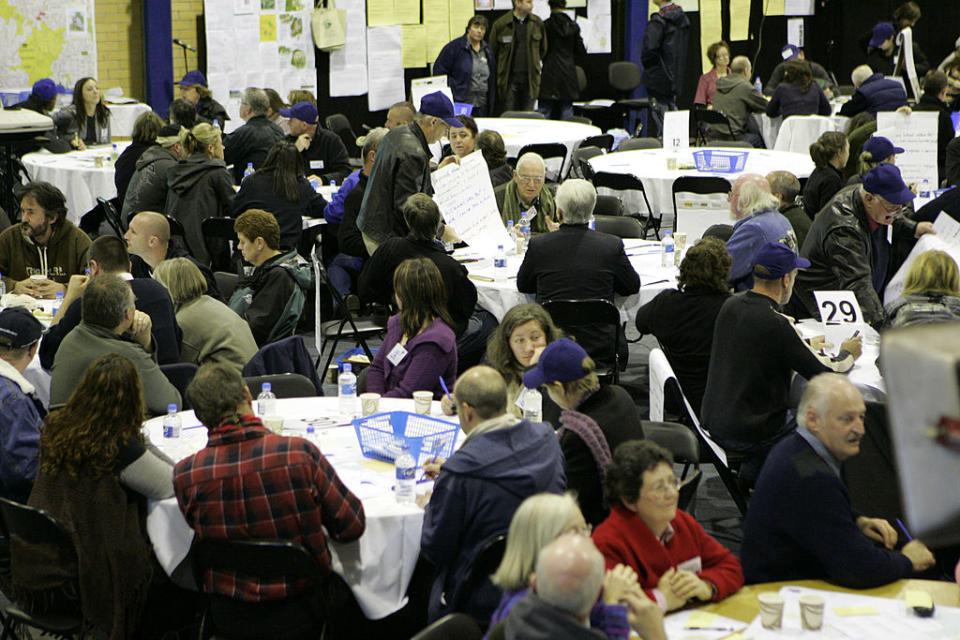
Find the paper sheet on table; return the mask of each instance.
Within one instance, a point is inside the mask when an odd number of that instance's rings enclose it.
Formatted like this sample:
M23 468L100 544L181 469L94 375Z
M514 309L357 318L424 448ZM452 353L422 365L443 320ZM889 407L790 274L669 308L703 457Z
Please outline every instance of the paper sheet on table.
M740 41L748 39L749 31L750 8L751 0L730 0L730 37L731 41Z
M936 235L924 234L916 243L906 259L886 287L883 300L885 305L890 303L899 298L903 290L907 273L914 260L924 252L932 250L941 250L949 254L960 265L960 223L945 213L940 213L934 223Z
M705 612L701 610L693 609L670 614L664 617L664 627L667 637L671 640L715 640L728 637L730 634L748 627L746 623L719 615Z
M402 45L401 26L368 27L367 45L368 49L367 61L368 69L368 110L375 111L386 109L397 102L404 101L405 93L402 59Z
M803 18L791 18L787 20L787 43L792 44L798 47L804 47L804 23Z
M784 15L785 9L785 0L762 0L764 15L773 16L779 16Z
M330 53L329 92L331 97L335 97L366 94L368 85L367 78L366 11L365 0L339 0L336 7L347 11L345 38L345 46Z
M814 15L815 9L815 0L785 0L784 11L785 15Z
M925 178L929 179L932 186L936 186L938 176L937 153L938 129L938 112L914 111L910 114L894 112L878 112L877 117L877 135L886 137L897 146L904 148L905 152L897 156L897 165L905 183L918 183Z
M425 29L424 25L409 25L405 24L401 26L403 67L408 68L422 67L426 65L426 54Z
M721 4L720 0L701 0L700 7L700 14L701 26L700 31L701 51L704 52L702 59L702 72L706 73L712 68L712 64L706 56L706 52L711 44L722 40L721 9Z
M479 152L474 152L461 159L459 164L451 164L434 172L432 176L434 198L440 209L444 219L471 248L486 256L495 256L499 244L509 249L513 242L507 233L497 206L486 163Z

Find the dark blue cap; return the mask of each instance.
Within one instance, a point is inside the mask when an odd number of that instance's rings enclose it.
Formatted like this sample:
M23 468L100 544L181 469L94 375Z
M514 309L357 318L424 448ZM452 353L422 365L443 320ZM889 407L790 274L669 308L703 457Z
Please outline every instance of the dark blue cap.
M810 261L800 257L791 249L782 243L776 242L768 242L762 246L756 255L753 272L754 278L767 279L775 279L780 278L799 268L807 268L811 265Z
M869 170L863 180L863 188L867 192L880 197L893 204L904 205L911 203L914 199L914 195L904 182L898 167L889 163L881 163Z
M895 30L892 24L888 22L882 22L875 25L872 30L872 36L869 42L869 46L874 47L878 47L889 38L894 35Z
M182 86L186 86L201 85L205 87L208 85L205 77L201 71L197 70L193 70L186 73L178 84Z
M589 373L583 370L583 361L588 355L584 349L574 341L567 338L563 338L550 343L542 352L535 367L524 374L523 379L524 386L528 388L536 388L546 383L553 382L564 382L580 379Z
M441 118L452 127L459 128L463 127L463 123L455 117L454 105L450 99L443 93L439 91L427 94L422 97L419 111L423 114Z
M295 104L289 108L279 110L280 115L285 117L298 119L308 124L316 124L318 120L318 110L312 103L304 101Z
M795 45L791 44L786 44L781 50L781 55L783 60L786 61L791 60L798 57L800 50L800 48Z
M871 153L872 158L875 163L896 154L904 153L904 149L896 146L887 138L882 136L873 136L864 144L863 151Z
M9 307L0 312L0 344L9 348L21 348L31 345L39 340L43 332L43 325L35 318L31 312L22 307Z
M47 78L36 81L32 88L32 94L38 98L45 101L53 99L57 96L57 87L53 80Z

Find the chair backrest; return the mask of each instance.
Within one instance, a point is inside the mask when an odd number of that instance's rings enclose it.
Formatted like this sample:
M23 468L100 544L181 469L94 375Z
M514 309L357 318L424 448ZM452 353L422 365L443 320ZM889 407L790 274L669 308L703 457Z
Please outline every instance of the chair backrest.
M353 158L359 157L360 151L356 143L356 136L348 119L344 114L336 113L329 116L325 119L325 125L327 129L337 134L343 143L350 157Z
M578 83L578 87L581 93L582 93L587 86L588 80L586 73L583 68L578 65L575 68Z
M656 138L642 137L630 138L620 143L617 148L617 151L643 150L654 149L658 149L662 148L662 144L660 140Z
M317 396L317 390L313 382L305 376L294 373L284 373L247 377L243 378L252 395L255 399L261 391L262 384L268 381L271 385L273 393L279 398L312 397Z
M518 159L527 153L535 153L541 156L544 160L547 180L558 181L562 176L568 152L567 146L561 143L536 143L526 145L518 151L517 158Z
M182 362L162 365L158 367L172 385L179 391L183 402L181 409L187 409L187 399L185 393L187 387L194 377L198 369L197 364Z
M825 132L839 130L834 120L825 116L815 115L797 116L786 117L781 124L773 148L779 151L788 151L807 154L809 150L809 146L819 138Z
M714 224L730 222L729 206L726 197L731 187L730 183L724 178L708 176L682 176L675 179L672 186L674 217L674 230L687 234L688 246L701 237L706 230ZM701 197L685 197L681 194L692 194Z
M502 560L506 543L506 535L498 534L485 541L480 547L475 556L466 580L462 583L457 591L456 599L452 608L456 611L461 611L472 595L476 593L487 585L491 585L489 577L496 571Z
M729 140L734 138L732 126L727 116L718 110L714 109L695 109L693 112L695 122L697 126L698 136L698 140L703 140L705 135L704 126L710 125L726 127Z
M612 374L616 378L619 374L620 327L622 323L620 313L616 305L606 299L584 299L582 300L548 300L541 303L558 327L575 337L598 365L598 373ZM605 340L602 346L598 342L598 332L602 332ZM608 336L606 332L612 332L613 336ZM609 371L600 371L605 367Z
M436 621L413 636L410 640L480 640L482 636L482 631L472 616L462 613L452 613Z
M594 216L623 216L624 211L622 203L619 198L612 196L598 195L593 212Z
M239 240L234 228L235 219L228 217L211 217L201 221L201 228L203 236L203 241L211 260L211 264L214 270L229 270L231 266L231 259Z
M578 123L583 124L592 125L593 121L589 118L585 116L577 115L569 115L564 118L565 121Z
M608 152L612 151L614 142L615 140L613 134L599 134L601 135L589 136L581 141L578 148L591 147L598 147Z
M97 199L98 204L103 207L104 214L108 223L118 236L122 238L126 230L126 226L117 210L118 198L108 200L99 196Z
M642 75L639 67L636 63L627 61L611 62L608 67L608 79L610 86L619 91L630 93L641 84L642 79Z
M239 573L248 576L268 579L281 577L290 582L305 579L319 586L323 580L322 572L313 554L302 545L291 541L272 540L202 539L196 541L191 550L195 574L202 585L201 577L208 570Z
M645 237L645 231L642 223L634 217L624 216L595 215L596 226L596 230L605 233L617 236L623 239L641 239Z
M573 152L571 163L571 172L576 173L581 177L592 181L594 172L588 161L589 159L603 154L602 149L594 146L582 146Z
M623 203L627 215L636 213L647 214L652 211L646 195L643 183L640 179L633 175L600 171L594 173L592 181L599 194L606 195L617 195ZM600 192L602 188L610 191ZM614 194L609 192L622 192Z
M743 140L713 140L710 144L715 147L738 148L744 148L753 149L754 147L749 141Z
M238 274L224 271L214 271L214 277L218 287L224 300L230 301L229 300L237 286L240 278Z
M499 117L504 118L538 119L546 119L545 115L537 111L529 110L512 110L503 112Z
M76 554L71 536L64 526L49 513L42 509L26 505L4 498L0 498L0 510L5 528L9 536L16 536L31 544L47 544L56 545L69 551L72 556Z

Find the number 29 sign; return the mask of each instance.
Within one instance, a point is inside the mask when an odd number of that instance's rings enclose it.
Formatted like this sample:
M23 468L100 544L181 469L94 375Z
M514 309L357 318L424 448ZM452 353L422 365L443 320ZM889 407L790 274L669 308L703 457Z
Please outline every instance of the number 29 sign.
M822 323L827 325L846 324L863 324L863 319L859 303L852 291L815 291L814 294Z

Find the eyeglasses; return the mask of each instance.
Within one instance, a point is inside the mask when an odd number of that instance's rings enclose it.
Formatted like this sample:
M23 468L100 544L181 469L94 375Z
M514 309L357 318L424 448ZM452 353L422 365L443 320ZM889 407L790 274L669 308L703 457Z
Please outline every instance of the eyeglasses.
M518 174L517 180L525 184L535 184L540 183L544 181L544 176L524 176Z
M573 534L586 536L590 536L592 532L592 524L585 524L581 526L575 526L564 529L561 533L561 535L566 534Z
M668 479L664 479L649 487L648 491L659 496L666 496L674 492L679 490L679 480L675 477Z
M890 213L892 214L901 212L904 206L899 204L890 203L883 198L879 196L871 194L874 199L878 202L880 206L886 213Z

